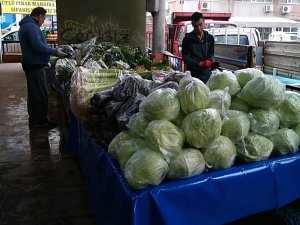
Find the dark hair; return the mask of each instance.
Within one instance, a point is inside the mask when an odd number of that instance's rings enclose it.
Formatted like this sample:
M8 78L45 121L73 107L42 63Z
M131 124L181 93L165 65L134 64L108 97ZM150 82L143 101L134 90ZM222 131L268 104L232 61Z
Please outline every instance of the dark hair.
M33 9L30 15L30 16L34 16L35 17L36 16L45 15L47 11L42 7L37 7Z
M194 12L191 17L191 21L193 22L197 22L198 21L202 18L204 18L202 13L198 12Z

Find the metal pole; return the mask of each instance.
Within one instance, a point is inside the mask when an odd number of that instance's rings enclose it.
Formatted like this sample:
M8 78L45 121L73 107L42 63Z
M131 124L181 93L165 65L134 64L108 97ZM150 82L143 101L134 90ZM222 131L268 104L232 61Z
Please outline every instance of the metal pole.
M153 29L152 50L152 54L158 54L162 53L163 54L165 50L165 8L166 0L159 0L159 7L158 12L156 12L152 13L153 17Z
M2 56L3 52L2 45L2 3L0 3L0 63L2 63Z

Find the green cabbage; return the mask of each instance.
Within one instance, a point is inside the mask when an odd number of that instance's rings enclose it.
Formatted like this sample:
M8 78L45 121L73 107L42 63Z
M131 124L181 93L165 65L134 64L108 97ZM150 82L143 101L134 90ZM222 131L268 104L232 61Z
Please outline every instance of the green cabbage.
M270 140L272 141L274 145L274 149L273 151L275 155L284 155L292 153L294 153L297 151L298 151L299 142L299 138L296 132L291 129L286 128L282 128L278 130L274 133L274 134L270 136Z
M251 110L249 114L250 115L250 119L251 125L250 130L256 133L260 134L264 136L268 136L272 134L277 130L279 129L280 121L276 111L272 109L267 110L263 109L257 109L255 110Z
M180 110L180 103L177 92L176 90L169 88L165 88L163 89L159 89L152 92L142 101L139 107L139 111L145 113L145 117L149 120L163 120L161 119L169 120L173 120L177 118L179 114Z
M108 147L108 152L112 157L116 159L118 158L117 153L121 145L122 141L130 139L131 137L128 131L122 131L114 137L112 141L110 143Z
M227 114L226 115L227 118L224 119L223 122L221 134L229 138L235 143L240 141L240 140L248 135L250 128L250 121L247 114L241 111L229 110Z
M232 97L230 108L228 109L232 110L241 111L248 113L250 110L249 105L240 98L239 97L235 97L233 99Z
M156 185L160 184L165 177L168 171L168 165L163 156L159 153L149 150L141 150L134 153L127 162L125 169L125 177L131 187L135 189L141 189L151 185Z
M166 120L152 120L148 125L144 133L146 141L150 144L148 145L155 150L159 150L165 157L168 162L170 158L180 153L185 139L185 136L183 130L175 125L171 122Z
M183 121L186 116L186 114L184 112L180 111L179 115L176 119L171 121L171 122L175 124L176 126L181 127Z
M291 127L299 123L300 123L300 93L296 92L288 91L286 91L284 95L284 99L283 101L279 106L277 110L279 114L282 124L288 127Z
M217 110L221 116L223 116L228 112L231 102L231 97L228 92L226 88L225 90L214 90L209 93L209 101L207 109L208 108L213 108Z
M234 73L237 77L239 83L241 87L244 87L247 83L248 82L253 79L259 76L265 75L264 74L261 70L254 68L246 68L244 69L236 70Z
M196 111L187 115L183 121L182 126L186 136L186 142L190 145L199 148L207 147L214 139L220 135L221 131L221 118L217 110L213 109L206 109L202 110Z
M187 114L198 110L206 108L208 101L209 88L200 80L196 78L184 78L180 80L179 85L178 94L183 112Z
M242 99L244 101L254 108L261 108L266 109L275 108L279 106L282 102L284 99L284 94L286 89L283 83L282 83L278 80L272 76L266 75L262 76L260 76L248 82L242 90L239 95Z
M264 160L269 158L272 152L273 148L273 143L267 138L261 135L251 132L250 132L248 136L245 139L244 144L243 142L236 144L237 154L238 152L238 158L239 158L243 161L248 162Z
M241 88L236 76L230 71L228 71L224 70L224 71L218 73L212 74L207 83L207 85L211 91L213 90L220 89L224 90L227 86L229 88L228 92L231 96L235 96L236 95L240 92Z
M122 170L124 170L127 162L132 155L139 150L147 148L148 145L147 144L144 139L138 138L132 138L121 142L120 147L117 152L117 158L120 166Z
M169 170L167 176L171 179L181 178L194 176L202 173L205 167L205 161L203 156L201 152L197 149L187 148L189 149L184 149L180 154L171 159L169 166Z
M236 155L236 148L233 142L227 137L223 136L218 136L204 151L204 158L207 163L215 170L219 169L223 169L231 167L234 163Z
M300 123L299 123L292 128L297 134L300 139Z
M131 116L126 126L128 127L129 132L132 137L144 137L144 132L147 127L149 122L145 117L144 113L140 112L137 113Z

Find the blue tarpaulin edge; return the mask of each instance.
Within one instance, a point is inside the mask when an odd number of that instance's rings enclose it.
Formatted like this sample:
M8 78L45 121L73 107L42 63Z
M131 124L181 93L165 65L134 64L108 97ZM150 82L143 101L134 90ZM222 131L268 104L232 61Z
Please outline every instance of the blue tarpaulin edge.
M209 225L222 224L242 218L249 215L268 210L281 207L300 197L300 180L298 174L300 170L300 153L289 155L258 162L245 164L222 170L206 173L189 178L164 182L160 185L136 191L129 187L116 161L110 157L106 150L100 147L90 136L82 124L78 122L79 146L78 151L81 167L86 179L88 193L98 225L151 225L155 224L164 225L180 225L184 224L195 225Z

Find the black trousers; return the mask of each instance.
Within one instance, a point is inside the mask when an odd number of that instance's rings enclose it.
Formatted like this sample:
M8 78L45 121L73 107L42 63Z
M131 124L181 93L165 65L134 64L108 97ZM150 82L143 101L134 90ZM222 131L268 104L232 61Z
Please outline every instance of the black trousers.
M48 109L48 98L47 81L47 77L45 68L40 68L42 69L38 69L31 71L25 71L26 76L27 80L27 87L28 95L27 104L27 108L29 116L29 122L34 123L43 123L47 121Z

